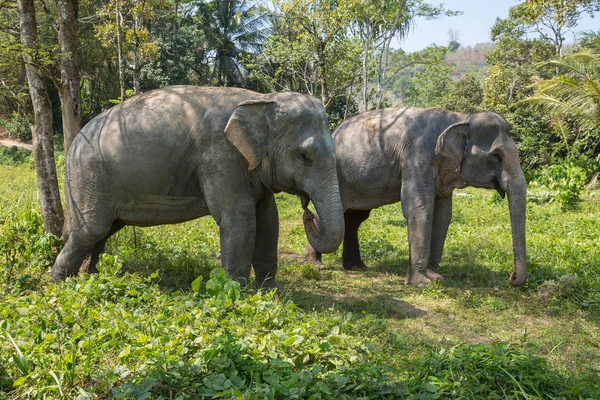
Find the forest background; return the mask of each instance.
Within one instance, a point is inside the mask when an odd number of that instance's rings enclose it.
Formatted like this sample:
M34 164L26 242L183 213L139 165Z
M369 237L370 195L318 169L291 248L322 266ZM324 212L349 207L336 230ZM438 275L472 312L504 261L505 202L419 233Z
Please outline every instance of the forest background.
M521 2L510 8L508 18L497 20L490 30L489 42L467 47L461 47L459 30L449 30L447 44L407 53L397 46L410 35L416 21L460 14L461 10L449 10L443 5L420 0L327 1L313 0L279 0L264 3L247 0L183 1L178 0L60 1L53 2L26 0L32 7L26 8L35 18L36 37L28 45L21 37L18 6L7 1L0 4L0 123L10 135L23 140L31 139L34 109L26 73L28 66L39 71L50 109L53 136L61 136L66 129L68 142L80 127L103 110L135 94L168 85L186 84L242 87L263 92L291 90L319 97L328 110L332 130L344 119L368 109L402 105L444 108L459 112L493 111L504 115L512 127L526 171L531 175L547 165L565 164L579 166L589 175L599 168L600 136L598 125L598 32L579 32L576 25L584 17L595 14L600 8L598 1L563 1L553 0ZM60 106L66 101L71 97L71 106ZM575 44L566 40L575 36Z

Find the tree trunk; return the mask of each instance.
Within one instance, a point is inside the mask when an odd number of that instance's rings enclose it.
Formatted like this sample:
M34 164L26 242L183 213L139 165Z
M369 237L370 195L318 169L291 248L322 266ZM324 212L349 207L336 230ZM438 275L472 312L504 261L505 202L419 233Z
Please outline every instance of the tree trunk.
M396 33L399 29L399 23L403 8L401 7L397 11L392 27L384 34L383 46L379 57L378 68L378 77L375 109L378 110L381 108L381 104L384 92L384 87L387 83L386 80L389 54L389 50L391 46L391 42Z
M75 136L79 131L81 127L81 114L80 77L77 65L77 39L78 17L78 0L56 0L56 4L58 17L58 37L61 53L61 60L60 65L61 69L60 96L62 108L63 130L65 154L66 154Z
M142 18L143 8L142 6L142 10L137 10L136 15L134 19L134 30L133 67L133 83L134 95L139 95L141 92L140 78L141 74L141 69L139 53L140 51L140 46L138 33L142 26ZM135 5L136 9L138 8L140 0L135 0Z
M318 71L319 81L321 88L321 96L322 104L327 107L329 100L328 85L326 77L325 47L325 44L321 41L318 47L319 48L318 55Z
M81 128L81 100L80 75L77 66L77 41L78 19L78 0L56 0L57 13L58 17L58 37L61 54L60 66L61 72L61 78L59 90L60 99L62 107L62 118L64 149L64 154L67 154L73 140ZM66 198L68 194L65 181L64 195L65 197L65 216L63 232L69 232L71 225L70 221L69 202Z
M41 73L37 67L34 57L37 38L37 27L34 4L34 0L17 0L17 7L20 21L21 42L26 50L24 57L34 114L34 124L32 128L33 140L33 150L39 197L44 228L55 235L61 235L63 226L63 215L55 165L52 132L52 110L45 82Z
M320 76L321 92L321 96L322 102L325 107L327 107L329 100L327 83L324 71L321 68Z
M367 22L366 27L366 33L364 38L363 49L362 69L363 77L362 97L359 108L359 112L364 112L368 110L368 64L369 44L372 38L370 26Z
M134 47L133 55L134 61L132 74L133 76L133 85L134 95L139 95L141 92L140 78L141 74L141 67L139 59L139 51L137 47L137 45L135 49Z
M124 75L125 62L124 57L121 38L121 33L122 17L121 19L119 0L115 0L116 12L115 10L116 22L116 36L117 40L118 62L119 78L121 97L121 101L126 101L126 95Z

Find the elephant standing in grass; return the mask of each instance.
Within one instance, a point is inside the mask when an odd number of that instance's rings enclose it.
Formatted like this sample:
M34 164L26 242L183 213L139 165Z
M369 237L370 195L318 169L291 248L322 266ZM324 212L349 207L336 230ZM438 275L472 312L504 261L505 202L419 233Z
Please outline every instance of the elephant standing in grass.
M335 144L340 191L344 208L345 230L343 253L343 266L347 269L363 269L357 233L360 224L367 219L372 209L400 201L408 226L409 252L409 265L406 284L427 284L433 279L441 279L438 269L452 212L452 193L454 189L469 186L494 189L503 197L508 194L512 233L515 268L509 282L515 286L523 285L527 278L525 229L526 211L526 183L519 159L517 146L511 138L508 124L500 115L486 112L470 115L435 109L425 109L408 107L370 111L346 120L333 135ZM308 261L320 261L320 253L309 245L306 254Z
M343 214L337 179L334 146L329 130L326 111L318 99L294 93L261 94L243 89L175 86L152 91L135 97L101 114L88 123L75 138L66 159L68 200L70 205L71 230L64 235L65 245L54 264L50 275L57 281L76 274L86 256L91 253L90 270L95 272L95 266L108 238L126 225L149 226L182 222L211 214L219 226L222 265L234 279L246 284L253 266L258 287L276 288L278 229L278 215L273 193L283 191L299 195L305 210L304 221L308 240L318 252L332 252L341 244L344 229ZM307 210L309 200L314 203L318 216Z

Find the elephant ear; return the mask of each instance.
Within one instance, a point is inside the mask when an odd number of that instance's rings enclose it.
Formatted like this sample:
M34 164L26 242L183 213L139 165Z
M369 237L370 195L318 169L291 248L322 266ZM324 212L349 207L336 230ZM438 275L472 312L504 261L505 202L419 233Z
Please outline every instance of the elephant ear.
M259 100L249 100L239 104L230 118L225 128L224 133L226 137L240 152L248 162L250 171L258 166L267 153L271 134L271 130L267 114L277 103L273 101Z
M436 155L440 155L449 158L449 159L462 161L465 151L467 138L469 137L470 123L468 122L459 122L447 127L438 138L435 150Z
M470 122L461 122L448 126L438 138L435 150L436 158L436 164L434 170L436 185L436 192L439 197L444 197L450 195L455 188L464 187L464 182L462 181L460 168L466 151L466 143L469 136Z

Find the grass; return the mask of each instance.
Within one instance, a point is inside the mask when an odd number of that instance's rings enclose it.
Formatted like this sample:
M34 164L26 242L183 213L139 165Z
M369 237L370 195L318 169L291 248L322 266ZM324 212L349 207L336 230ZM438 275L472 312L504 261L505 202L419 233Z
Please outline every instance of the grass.
M48 280L48 271L61 243L43 232L37 212L34 172L29 166L0 166L0 364L0 398L90 398L155 399L214 397L237 398L598 398L600 383L600 192L586 192L579 211L563 212L558 204L536 201L537 192L530 193L527 230L529 279L523 289L509 286L513 255L507 204L488 191L469 189L456 192L453 217L440 270L446 279L426 287L408 287L403 284L408 258L406 222L397 204L374 210L359 232L367 271L348 272L341 269L341 252L324 256L325 270L303 263L302 256L306 241L302 227L300 200L285 194L277 195L281 223L279 280L286 293L279 298L242 290L240 299L231 285L208 273L219 266L218 228L210 217L182 224L142 229L127 227L110 239L99 276L82 275L57 286ZM203 283L192 290L192 282L201 275Z

